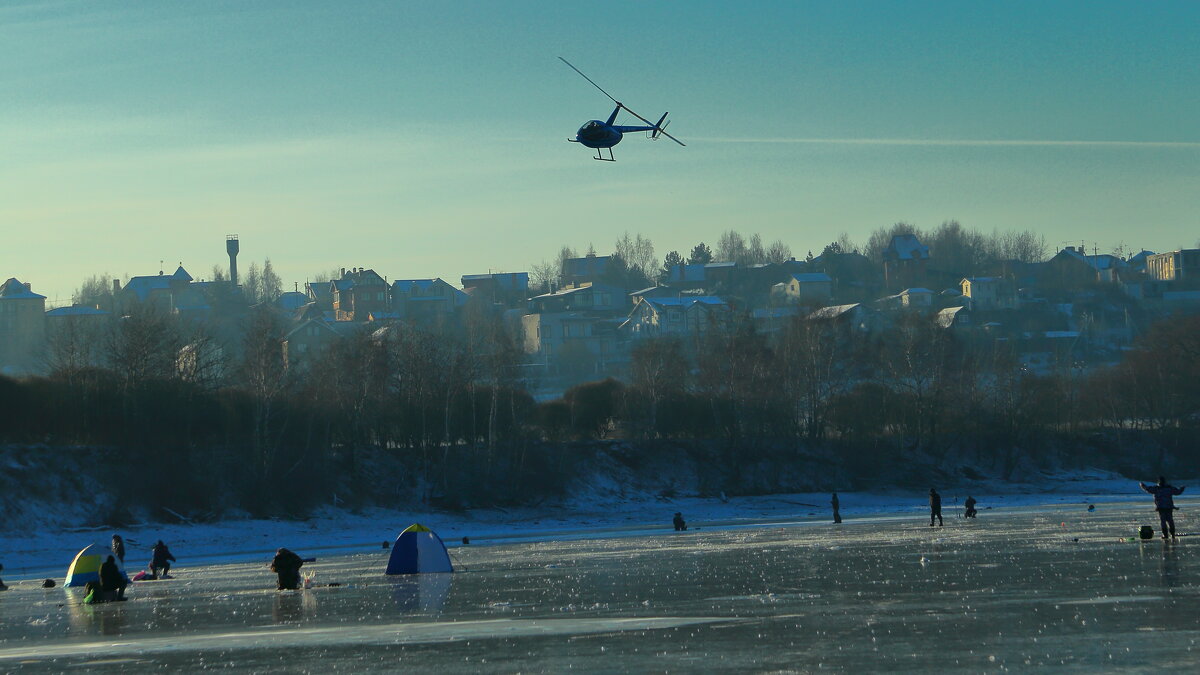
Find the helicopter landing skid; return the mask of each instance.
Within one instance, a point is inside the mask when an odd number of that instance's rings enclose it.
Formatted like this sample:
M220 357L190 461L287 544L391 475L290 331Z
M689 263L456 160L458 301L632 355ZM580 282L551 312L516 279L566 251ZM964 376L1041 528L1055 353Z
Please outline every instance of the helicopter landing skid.
M611 147L607 149L609 149L609 157L607 158L603 157L602 153L602 149L597 148L597 156L592 158L596 160L603 161L615 162L615 158L613 156Z

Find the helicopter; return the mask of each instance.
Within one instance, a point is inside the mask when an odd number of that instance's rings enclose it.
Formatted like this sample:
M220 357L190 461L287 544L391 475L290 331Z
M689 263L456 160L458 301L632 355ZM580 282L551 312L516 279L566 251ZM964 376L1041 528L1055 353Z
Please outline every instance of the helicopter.
M589 82L615 103L616 107L606 121L591 120L580 127L575 138L567 140L596 150L597 154L593 159L604 161L615 161L612 152L612 147L619 143L625 133L645 131L650 133L651 140L657 140L660 135L667 137L681 146L686 145L665 131L668 122L664 124L668 113L664 113L656 123L652 123L617 100L562 56L558 58ZM614 124L618 113L623 109L649 126L626 126ZM608 149L609 158L603 157L603 149Z

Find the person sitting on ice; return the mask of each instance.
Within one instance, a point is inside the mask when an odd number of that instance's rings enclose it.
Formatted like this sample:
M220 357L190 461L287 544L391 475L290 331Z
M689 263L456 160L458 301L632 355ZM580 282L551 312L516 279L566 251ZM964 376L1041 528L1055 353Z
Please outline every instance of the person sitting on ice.
M152 551L152 559L150 568L153 578L157 579L162 578L168 578L168 574L170 567L170 561L176 560L162 540L158 540Z
M1176 534L1173 513L1175 509L1173 502L1173 496L1181 494L1186 486L1176 487L1169 485L1164 477L1160 475L1157 486L1148 486L1144 483L1139 482L1140 489L1154 496L1155 508L1159 515L1163 540L1169 537L1175 540Z
M285 548L279 548L270 566L271 571L278 575L277 590L297 590L301 584L300 569L304 561L296 554Z
M107 593L116 592L116 600L124 600L124 592L128 582L118 566L114 556L109 555L105 563L102 564L99 573L101 590Z
M965 508L964 515L965 518L976 518L977 514L977 510L975 509L976 501L972 496L969 496L964 503Z
M673 519L673 523L675 531L685 531L687 528L685 520L682 516L681 512L676 512Z

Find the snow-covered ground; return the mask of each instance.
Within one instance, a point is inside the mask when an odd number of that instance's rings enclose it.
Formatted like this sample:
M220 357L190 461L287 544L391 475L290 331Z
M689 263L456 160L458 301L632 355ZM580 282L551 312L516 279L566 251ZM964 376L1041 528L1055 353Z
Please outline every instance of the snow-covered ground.
M328 507L305 521L238 519L202 524L152 524L120 530L23 531L12 528L0 537L0 560L5 580L51 577L61 581L73 556L91 542L106 546L112 534L119 533L127 540L126 568L134 570L149 562L149 550L159 538L168 544L182 569L191 564L267 559L281 545L312 556L380 550L382 542L394 540L400 530L416 521L435 530L449 546L457 546L467 536L473 545L518 541L557 540L635 535L670 529L673 514L680 511L693 529L736 528L775 522L824 521L830 518L829 493L811 493L727 498L678 497L670 499L623 491L613 486L594 486L587 492L561 504L515 509L490 509L459 512L371 509L354 512ZM1134 482L1111 473L1095 471L1052 475L1031 483L978 482L968 491L940 485L945 515L951 517L970 493L978 500L978 510L1042 504L1098 504L1149 499ZM843 519L886 514L923 518L928 511L924 491L897 490L866 493L839 493Z
M1008 506L982 511L977 521L954 518L950 488L945 527L929 527L923 508L901 503L899 494L875 496L901 512L850 515L842 526L808 514L805 497L731 501L712 513L728 515L742 505L732 526L706 520L690 532L651 531L647 536L608 536L639 525L553 535L554 521L497 523L500 534L546 538L452 550L456 573L386 576L387 552L376 547L347 554L316 553L312 589L278 592L263 557L208 565L177 546L183 565L174 581L135 583L122 603L84 605L81 589L41 588L36 578L17 582L0 596L0 671L195 672L211 668L250 672L598 672L1022 672L1053 669L1080 672L1200 672L1200 559L1193 516L1200 500L1181 498L1179 540L1136 539L1137 529L1156 520L1147 498L1100 497L1085 480L1042 505ZM612 513L659 527L660 504L631 504ZM755 526L744 522L762 513L796 515ZM470 521L467 532L486 532L491 516ZM1005 496L1004 503L1038 501L1034 496ZM361 533L376 534L383 526L369 523ZM846 494L847 502L869 504L868 499ZM1099 502L1092 513L1081 499Z

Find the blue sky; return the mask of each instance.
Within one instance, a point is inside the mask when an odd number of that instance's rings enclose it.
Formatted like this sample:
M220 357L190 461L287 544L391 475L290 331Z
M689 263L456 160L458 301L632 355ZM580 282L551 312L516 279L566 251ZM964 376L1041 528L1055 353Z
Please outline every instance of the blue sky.
M332 268L365 266L393 278L445 277L491 270L523 270L568 245L606 252L626 229L652 238L660 256L733 228L784 240L800 255L848 233L855 241L900 219L928 228L950 218L979 229L1036 229L1053 245L1082 240L1103 250L1194 246L1200 237L1200 3L949 3L663 2L558 3L262 2L151 3L49 2L0 5L0 222L0 277L17 276L60 303L90 274L138 275L181 262L199 278L224 259L224 234L241 235L241 265L269 256L288 285ZM610 102L556 59L561 54L645 117L671 110L672 130L688 147L630 137L616 148L616 164L593 162L584 148L564 142L583 121L609 113Z

